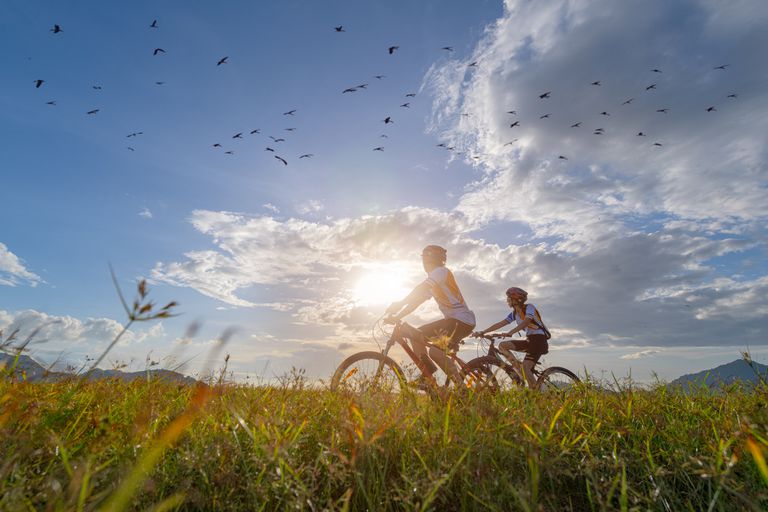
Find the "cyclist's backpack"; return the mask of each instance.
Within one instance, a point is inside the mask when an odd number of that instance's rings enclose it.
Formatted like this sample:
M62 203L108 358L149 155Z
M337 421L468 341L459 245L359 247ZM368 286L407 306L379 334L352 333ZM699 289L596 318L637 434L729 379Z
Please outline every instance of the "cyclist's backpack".
M544 331L547 340L551 339L551 333L544 324L541 318L541 316L538 310L535 306L531 306L534 308L534 314L533 323L540 329ZM517 313L515 310L515 316ZM526 308L528 305L526 303Z

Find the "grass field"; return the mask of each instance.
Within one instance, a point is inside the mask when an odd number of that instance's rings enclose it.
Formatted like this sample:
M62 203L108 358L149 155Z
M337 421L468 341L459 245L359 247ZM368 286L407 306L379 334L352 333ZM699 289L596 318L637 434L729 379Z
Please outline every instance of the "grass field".
M766 510L768 506L768 410L765 384L752 391L734 387L726 392L674 393L661 386L652 389L607 391L590 385L559 394L516 391L499 395L451 396L445 402L409 392L396 396L349 397L306 386L299 375L278 387L184 386L163 382L75 381L34 385L5 378L0 383L0 434L2 438L0 473L0 509L5 510L496 510Z

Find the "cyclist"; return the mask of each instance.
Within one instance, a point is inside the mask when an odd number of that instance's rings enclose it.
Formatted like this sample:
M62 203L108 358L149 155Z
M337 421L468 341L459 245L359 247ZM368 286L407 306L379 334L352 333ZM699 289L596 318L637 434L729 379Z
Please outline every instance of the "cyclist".
M389 323L395 323L412 312L432 296L437 303L445 318L424 325L406 333L411 340L412 348L424 364L425 370L431 377L437 369L433 361L448 375L454 378L457 383L460 379L458 370L445 351L431 346L427 355L425 341L439 344L447 339L446 351L456 351L462 339L469 335L476 325L475 315L468 307L464 300L452 273L446 266L447 250L437 245L428 245L423 250L421 255L424 270L428 274L427 279L417 286L403 300L392 303L386 310L388 317L384 320ZM424 385L428 377L422 374L417 381L418 385Z
M514 322L518 324L504 335L510 336L525 329L527 339L500 342L499 349L504 353L513 350L526 353L523 363L524 376L531 390L535 387L536 379L531 371L541 356L548 353L548 341L550 334L543 322L537 308L532 304L526 304L528 293L523 289L516 287L510 287L506 292L507 305L513 310L506 318L483 330L475 332L472 336L482 336Z

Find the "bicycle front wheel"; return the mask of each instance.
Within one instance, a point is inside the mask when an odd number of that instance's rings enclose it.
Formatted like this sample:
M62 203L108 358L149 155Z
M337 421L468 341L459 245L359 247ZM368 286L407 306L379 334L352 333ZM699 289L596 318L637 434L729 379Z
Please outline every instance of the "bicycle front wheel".
M336 370L331 380L330 390L359 394L374 392L399 393L405 386L405 380L404 373L400 367L395 361L379 352L367 351L354 354L343 361Z
M466 386L477 391L489 391L494 393L520 387L522 382L519 376L511 366L505 362L495 357L488 356L484 356L470 360L462 370L462 374L463 380Z
M560 367L550 367L542 371L537 381L537 386L539 390L546 391L561 391L566 390L580 383L578 376L566 368Z

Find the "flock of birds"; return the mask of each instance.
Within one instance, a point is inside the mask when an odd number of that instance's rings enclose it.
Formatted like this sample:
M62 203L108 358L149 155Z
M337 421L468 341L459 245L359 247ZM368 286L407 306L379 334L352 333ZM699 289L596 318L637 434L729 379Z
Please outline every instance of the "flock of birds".
M269 135L270 142L265 146L264 151L273 153L273 157L284 165L288 166L288 160L277 152L278 145L286 141L286 137ZM365 82L341 90L341 94L350 94L366 90L370 84ZM518 114L517 110L509 110L505 113L516 118L509 123L509 130L521 128L524 122L517 119ZM224 146L221 142L215 142L210 147L216 150L222 150L225 155L233 155L235 151ZM440 143L435 145L459 155L464 153L454 146L446 143ZM416 93L404 94L406 101L398 106L407 109L411 107L411 99L416 97ZM237 132L231 135L231 140L244 140L246 132ZM538 95L538 101L550 99L553 91L547 91ZM605 128L597 127L591 132L596 136L601 136L606 134ZM394 45L386 48L387 54L392 55L399 50L400 46ZM56 24L49 30L54 34L59 34L64 31L60 25ZM165 54L167 50L157 46L152 52L153 56ZM216 61L216 66L221 66L228 63L229 56L224 56ZM294 108L283 112L284 117L294 117L298 110ZM247 131L248 136L261 135L261 128L255 128ZM584 121L576 121L569 125L571 129L578 129L582 127ZM41 88L47 81L43 79L34 79L35 88ZM126 134L127 139L143 135L143 130ZM391 115L381 119L385 126L394 123ZM314 157L314 153L303 153L298 155L298 159L305 159ZM346 32L344 25L332 27L337 34ZM657 83L651 83L645 87L645 92L657 89ZM712 68L716 71L725 71L729 64L723 64ZM154 20L147 26L151 29L159 29L158 20ZM519 136L508 141L503 146L511 146L520 140ZM94 108L87 111L85 115L96 115L101 108ZM630 105L636 98L630 97L622 102L621 106ZM542 120L551 118L551 113L542 113L537 119ZM661 114L669 114L670 108L660 108L655 111ZM591 86L602 87L602 80L591 81ZM375 151L384 152L385 146L379 145L371 148ZM714 112L718 109L713 105L705 108L705 112ZM453 52L454 48L450 46L445 46L440 49L446 52ZM479 62L475 61L468 64L467 68L476 68ZM375 75L371 78L378 80L386 79L385 75ZM296 127L287 127L282 130L289 133L295 131ZM726 96L727 99L736 99L739 95L731 93ZM662 143L658 141L653 141L652 146L663 147ZM599 115L607 117L611 115L608 111L602 111ZM647 137L646 133L638 131L636 137ZM49 100L46 105L56 106L56 100ZM101 85L92 85L93 90L102 90ZM469 157L476 160L480 159L481 155L476 154ZM649 71L658 74L664 73L656 68ZM569 160L565 155L558 155L558 159ZM161 86L166 83L162 81L155 81L156 85ZM135 147L127 146L128 150L135 151ZM388 138L387 134L381 134L380 138ZM468 112L461 116L471 116Z

